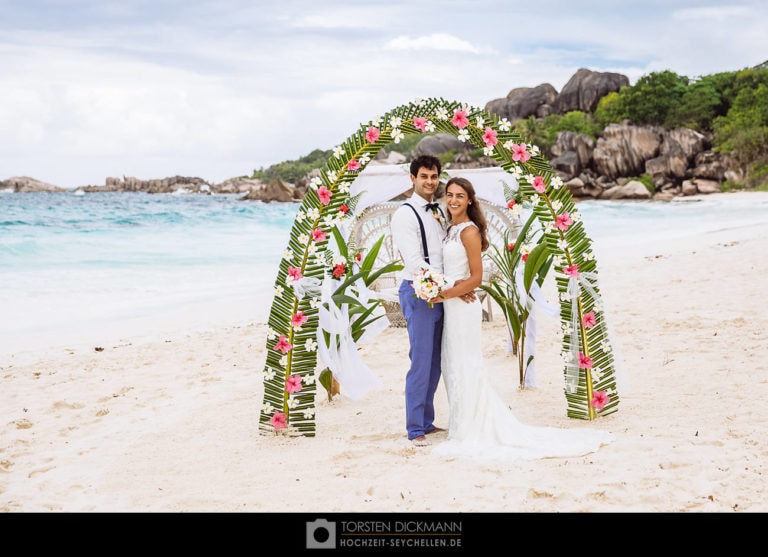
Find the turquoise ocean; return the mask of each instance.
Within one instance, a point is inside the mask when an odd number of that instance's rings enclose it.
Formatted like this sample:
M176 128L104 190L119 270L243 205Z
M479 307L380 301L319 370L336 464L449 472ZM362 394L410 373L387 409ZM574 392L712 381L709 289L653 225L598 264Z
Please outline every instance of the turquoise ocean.
M123 335L152 335L162 330L202 329L267 320L278 262L284 251L299 203L268 203L241 200L239 195L188 195L129 193L4 193L0 194L0 360L15 350L72 342L98 344ZM589 235L597 248L639 244L660 239L673 243L678 235L690 236L717 228L737 227L768 219L768 205L760 195L736 194L725 202L722 195L669 202L631 201L579 201L577 205Z

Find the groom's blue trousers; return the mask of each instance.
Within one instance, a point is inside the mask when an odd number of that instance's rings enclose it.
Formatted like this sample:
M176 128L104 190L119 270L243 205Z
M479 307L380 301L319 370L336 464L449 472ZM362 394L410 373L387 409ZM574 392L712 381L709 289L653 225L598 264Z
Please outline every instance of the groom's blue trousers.
M412 281L403 281L399 289L400 306L407 324L410 347L409 351L410 367L406 375L405 386L406 425L409 440L421 436L434 429L434 398L441 375L441 348L443 325L443 303L436 303L431 309L427 302L415 297Z

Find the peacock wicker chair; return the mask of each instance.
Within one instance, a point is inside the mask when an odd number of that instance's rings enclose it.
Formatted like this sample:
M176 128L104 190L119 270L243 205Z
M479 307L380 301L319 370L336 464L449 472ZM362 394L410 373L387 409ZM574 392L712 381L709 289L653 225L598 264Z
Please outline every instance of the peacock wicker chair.
M358 249L367 250L384 234L384 239L373 268L379 268L392 261L401 260L393 245L390 228L390 222L393 214L401 205L403 201L388 201L375 204L366 208L357 215L353 230L354 241ZM513 221L508 214L506 208L486 200L479 199L488 223L488 235L490 243L501 248L505 246L505 234L511 230L510 238L515 238L520 228L520 224ZM405 327L406 323L400 307L398 295L399 282L396 273L388 273L378 278L369 288L379 294L388 319L393 327ZM485 291L478 289L477 294L484 306L483 313L483 321L493 321L492 301ZM497 278L499 271L489 258L484 258L484 282L488 283Z

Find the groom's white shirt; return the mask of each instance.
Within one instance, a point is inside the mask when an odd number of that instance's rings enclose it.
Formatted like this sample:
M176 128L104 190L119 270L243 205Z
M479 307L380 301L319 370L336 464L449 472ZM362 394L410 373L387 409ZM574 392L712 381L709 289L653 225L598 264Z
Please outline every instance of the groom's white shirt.
M434 270L443 273L442 242L446 233L442 224L434 217L432 212L425 208L427 201L415 193L407 202L413 206L421 218L424 228L430 260L429 265L425 260L423 252L420 226L412 209L403 205L396 210L391 219L391 229L394 248L401 256L404 268L397 274L402 280L413 280L414 276L421 268L428 266Z

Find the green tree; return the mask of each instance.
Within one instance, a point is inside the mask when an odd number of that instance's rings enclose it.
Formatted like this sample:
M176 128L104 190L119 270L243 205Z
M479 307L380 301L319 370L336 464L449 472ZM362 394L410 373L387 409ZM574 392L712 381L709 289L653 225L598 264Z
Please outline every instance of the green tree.
M333 151L316 149L307 155L293 161L286 161L272 165L266 169L262 168L253 172L251 178L255 179L259 179L265 182L275 179L280 179L284 181L294 183L306 175L314 169L323 167Z
M630 117L622 106L620 92L610 92L600 99L594 113L595 120L601 129L604 129L608 124L621 122L621 121Z
M741 87L727 115L715 119L713 145L716 152L731 154L746 172L748 183L756 183L766 179L766 163L768 163L768 83L759 83L756 88Z
M664 125L669 115L680 101L688 85L688 78L668 70L660 72L654 72L641 77L634 86L623 88L619 93L621 111L635 124L640 125L648 124L653 125Z
M667 116L665 126L669 128L686 127L702 132L711 130L713 120L718 114L718 110L722 104L722 99L716 87L715 83L709 80L701 80L691 84L684 92L678 104L672 107Z

